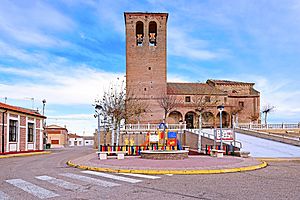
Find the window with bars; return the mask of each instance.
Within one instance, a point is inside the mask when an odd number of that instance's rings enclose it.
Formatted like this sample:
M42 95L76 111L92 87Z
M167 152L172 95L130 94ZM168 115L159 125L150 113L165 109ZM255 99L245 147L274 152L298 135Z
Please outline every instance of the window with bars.
M17 142L17 129L18 121L16 120L9 120L9 142Z
M34 124L32 123L28 123L28 127L27 138L27 142L33 142L34 134Z

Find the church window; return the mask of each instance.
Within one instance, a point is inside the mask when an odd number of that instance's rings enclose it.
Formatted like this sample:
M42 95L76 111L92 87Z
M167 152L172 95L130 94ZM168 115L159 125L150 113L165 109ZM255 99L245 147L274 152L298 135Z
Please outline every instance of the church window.
M144 88L144 92L145 91L148 89Z
M136 40L137 46L142 46L143 42L144 34L144 26L143 22L139 21L136 23Z
M191 97L190 96L186 96L185 98L185 102L191 102Z
M148 67L148 70L151 70L151 67Z
M149 46L156 46L157 28L157 26L156 22L152 21L149 23Z

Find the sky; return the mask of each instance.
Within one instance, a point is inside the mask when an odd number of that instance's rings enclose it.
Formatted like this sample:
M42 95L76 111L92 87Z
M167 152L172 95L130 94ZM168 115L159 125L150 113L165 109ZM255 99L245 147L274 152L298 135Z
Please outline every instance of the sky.
M1 0L0 7L0 102L42 110L42 100L46 99L45 113L47 117L47 124L67 125L69 132L87 135L91 135L97 126L97 121L94 117L94 108L92 104L119 78L125 77L125 27L123 13L131 11L150 12L169 12L167 38L167 69L169 82L204 82L208 79L221 79L250 82L255 82L255 88L261 92L261 107L268 104L276 107L275 111L268 116L269 122L299 122L300 110L299 102L300 98L300 66L300 0L275 0L271 1L257 0L210 0L103 0L99 1L87 0L28 0L24 1L12 0Z

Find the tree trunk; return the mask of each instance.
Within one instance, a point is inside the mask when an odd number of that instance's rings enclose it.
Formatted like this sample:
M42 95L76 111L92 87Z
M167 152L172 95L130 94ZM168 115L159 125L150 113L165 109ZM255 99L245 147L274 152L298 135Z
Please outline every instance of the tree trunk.
M199 118L199 127L198 142L198 151L200 154L201 150L201 139L202 125L202 113L200 113Z
M114 146L115 140L115 127L116 121L115 123L115 119L113 116L112 123L112 129L111 142L111 146Z
M265 112L265 125L267 125L267 112Z
M117 128L116 141L116 145L118 146L119 145L120 131L120 121L118 121L117 124Z

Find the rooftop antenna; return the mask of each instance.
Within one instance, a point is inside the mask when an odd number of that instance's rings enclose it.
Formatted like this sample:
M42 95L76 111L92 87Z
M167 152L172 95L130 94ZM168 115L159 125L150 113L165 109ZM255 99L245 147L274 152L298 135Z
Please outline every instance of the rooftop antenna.
M29 98L31 97L25 97L24 99L33 101L32 102L32 109L34 109L34 98L33 97Z

